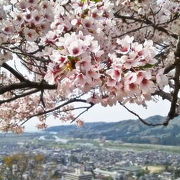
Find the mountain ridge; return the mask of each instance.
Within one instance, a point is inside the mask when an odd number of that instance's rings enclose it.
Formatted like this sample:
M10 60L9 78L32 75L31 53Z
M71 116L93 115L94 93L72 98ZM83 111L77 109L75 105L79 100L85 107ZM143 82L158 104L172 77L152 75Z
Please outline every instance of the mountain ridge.
M80 128L75 125L69 125L57 126L51 127L46 129L46 132L57 132L59 135L68 137L93 139L102 138L109 140L116 140L124 142L133 143L148 143L152 144L173 145L180 145L180 116L171 121L170 123L167 127L163 126L157 126L153 127L147 126L142 123L138 120L134 120L130 119L117 122L95 122L85 123L84 127ZM162 122L166 118L158 115L154 116L152 116L144 120L148 121L146 122L157 123Z

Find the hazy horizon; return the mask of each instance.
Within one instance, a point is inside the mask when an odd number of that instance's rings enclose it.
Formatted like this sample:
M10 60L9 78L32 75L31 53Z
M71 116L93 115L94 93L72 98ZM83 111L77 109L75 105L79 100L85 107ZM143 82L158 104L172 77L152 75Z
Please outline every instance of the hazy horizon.
M88 122L116 122L124 120L135 119L133 120L137 119L137 117L129 113L126 109L119 105L112 107L103 107L99 105L96 105L95 107L91 109L86 113L81 116L81 118L85 123ZM167 115L169 110L170 104L168 101L164 100L165 101L160 101L156 103L151 101L147 103L148 105L147 109L146 109L139 105L128 105L129 108L145 119L151 116L158 115L165 116ZM38 123L38 122L37 118L34 118L30 120L25 124L25 131L28 132L37 131L39 130L35 127ZM67 122L63 122L60 120L52 118L54 117L49 117L47 121L48 128L49 127L61 125L70 125L74 123Z

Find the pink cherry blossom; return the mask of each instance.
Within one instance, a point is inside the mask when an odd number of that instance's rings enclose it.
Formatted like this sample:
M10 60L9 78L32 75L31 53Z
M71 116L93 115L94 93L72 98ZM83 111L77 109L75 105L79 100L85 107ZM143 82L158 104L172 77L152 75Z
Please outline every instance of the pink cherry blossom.
M37 32L33 29L31 29L25 28L24 31L24 35L27 41L35 41L38 37L38 36Z
M83 103L87 103L90 107L100 103L103 106L112 106L120 102L124 104L131 103L146 106L146 102L152 100L155 92L163 91L165 87L169 87L169 94L173 94L175 85L175 70L177 63L176 47L178 43L179 25L179 4L175 1L164 0L160 1L150 0L141 1L121 0L116 1L102 0L97 2L90 0L86 1L76 0L47 1L35 0L19 0L17 1L0 1L0 8L0 80L3 86L21 85L19 89L13 89L7 92L0 88L1 98L0 103L2 102L0 114L1 123L4 130L8 130L8 125L12 125L9 130L18 132L22 132L23 128L19 125L28 119L39 114L40 123L37 127L42 128L46 127L45 119L51 114L60 119L66 121L75 119L79 116L74 115L72 111L76 109L78 102ZM80 119L76 119L77 126L81 126L84 124ZM18 69L19 64L21 64L23 71ZM169 66L174 69L168 71ZM14 71L9 70L13 67ZM22 93L26 95L21 97ZM74 102L75 106L71 106Z
M117 44L119 45L117 50L116 51L117 53L124 54L128 53L130 49L130 44L133 42L134 38L132 37L126 36L123 40L117 39Z

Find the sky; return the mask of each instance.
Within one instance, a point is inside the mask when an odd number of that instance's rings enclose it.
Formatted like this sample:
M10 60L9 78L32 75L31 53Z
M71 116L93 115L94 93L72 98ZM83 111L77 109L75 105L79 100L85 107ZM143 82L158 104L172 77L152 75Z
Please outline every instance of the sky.
M100 121L109 122L114 122L131 119L138 119L133 115L126 110L126 109L119 105L117 105L113 107L103 107L99 105L96 105L86 113L85 114L81 116L81 118L85 123L88 122L102 122ZM143 118L146 118L155 115L159 115L166 116L168 113L170 107L170 103L165 100L161 100L157 103L153 102L152 101L147 103L148 107L147 109L143 108L142 106L136 105L128 105L128 109L129 108L135 112ZM68 122L62 122L61 120L50 117L47 121L47 123L48 127L62 125L68 125L72 123ZM37 131L36 124L37 126L38 121L35 117L25 124L25 131Z

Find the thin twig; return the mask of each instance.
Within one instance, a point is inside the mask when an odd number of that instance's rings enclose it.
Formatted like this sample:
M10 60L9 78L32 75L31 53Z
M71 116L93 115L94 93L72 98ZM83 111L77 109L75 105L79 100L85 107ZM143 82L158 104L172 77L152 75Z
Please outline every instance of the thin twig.
M120 105L124 107L127 111L134 115L144 124L148 126L160 126L165 125L163 121L163 123L155 123L157 124L150 123L146 121L138 115L138 114L131 110L123 104L124 103L119 102Z
M39 116L53 112L63 107L72 103L78 102L87 103L89 103L87 101L83 99L78 99L74 98L72 99L71 99L63 103L58 106L54 107L56 108L49 109L49 110L37 113L28 117L27 118L26 120L21 123L21 125L25 124L30 119L34 117Z
M88 111L88 110L94 106L94 104L90 103L92 104L83 111L76 116L71 122L71 123L78 119L81 115Z

